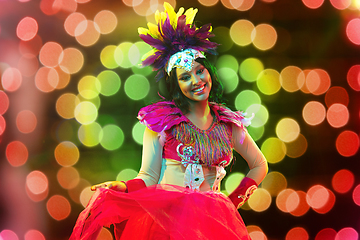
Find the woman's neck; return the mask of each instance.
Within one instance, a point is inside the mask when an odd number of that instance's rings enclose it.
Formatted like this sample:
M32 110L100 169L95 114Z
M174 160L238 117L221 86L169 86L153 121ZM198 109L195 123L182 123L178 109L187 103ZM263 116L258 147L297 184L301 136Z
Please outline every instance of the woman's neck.
M213 117L211 113L208 101L202 101L200 102L194 102L190 103L189 110L189 111L186 115L189 120L199 128L204 130L208 129L211 125L213 121Z

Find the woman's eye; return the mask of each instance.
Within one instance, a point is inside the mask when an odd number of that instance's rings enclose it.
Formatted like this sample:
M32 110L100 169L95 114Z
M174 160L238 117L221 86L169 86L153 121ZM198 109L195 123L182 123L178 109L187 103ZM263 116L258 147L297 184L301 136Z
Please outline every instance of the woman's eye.
M190 76L184 76L179 79L185 81L186 81L190 79Z
M197 73L198 74L202 74L204 71L204 69L202 68L198 70Z

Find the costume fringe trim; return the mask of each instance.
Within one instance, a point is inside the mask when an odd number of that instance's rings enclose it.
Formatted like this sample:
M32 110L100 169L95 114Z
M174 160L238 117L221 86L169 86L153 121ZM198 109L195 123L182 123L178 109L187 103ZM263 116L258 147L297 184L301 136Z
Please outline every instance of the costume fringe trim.
M202 130L190 123L182 122L172 128L172 135L179 141L186 145L190 145L194 148L196 153L200 160L205 164L209 166L213 166L219 164L221 159L226 157L232 159L232 154L231 133L227 125L223 123L214 123L214 125L207 130Z

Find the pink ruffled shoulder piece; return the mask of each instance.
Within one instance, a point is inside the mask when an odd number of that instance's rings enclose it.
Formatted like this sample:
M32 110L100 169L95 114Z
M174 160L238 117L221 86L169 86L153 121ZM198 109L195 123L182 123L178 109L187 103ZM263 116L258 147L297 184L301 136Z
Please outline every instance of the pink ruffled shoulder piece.
M229 123L233 123L242 129L241 137L240 142L242 144L245 138L245 133L246 135L247 131L246 127L250 125L251 121L254 117L254 113L250 118L245 118L246 115L247 114L241 111L237 111L235 112L231 110L223 105L214 103L211 103L211 106L214 111L218 113L219 122L220 121L221 121Z
M147 106L141 109L138 114L138 118L140 122L145 125L151 130L160 133L167 130L183 121L187 121L187 118L182 114L181 110L177 107L173 101L162 101Z
M226 122L230 122L235 124L239 127L243 128L245 130L244 126L245 127L249 126L251 124L251 120L252 120L254 116L253 116L249 118L245 118L246 115L247 114L241 111L237 111L235 112L223 105L214 103L210 103L213 110L214 110L219 114L218 116L220 121Z

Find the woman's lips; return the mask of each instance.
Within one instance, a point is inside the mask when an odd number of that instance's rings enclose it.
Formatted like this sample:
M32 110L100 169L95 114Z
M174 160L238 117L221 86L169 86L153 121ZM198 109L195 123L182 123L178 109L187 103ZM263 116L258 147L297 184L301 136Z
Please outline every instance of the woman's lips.
M204 92L206 84L202 85L202 86L192 90L195 94L202 94Z

